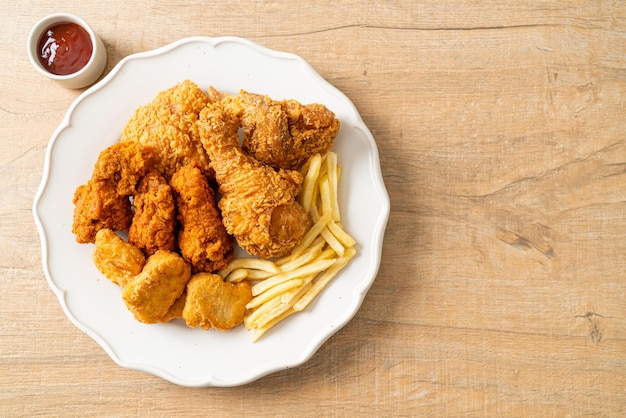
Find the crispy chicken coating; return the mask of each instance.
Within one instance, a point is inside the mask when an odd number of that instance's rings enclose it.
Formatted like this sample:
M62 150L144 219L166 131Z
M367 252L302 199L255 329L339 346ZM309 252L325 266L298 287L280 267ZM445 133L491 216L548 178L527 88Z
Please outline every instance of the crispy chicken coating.
M340 122L332 111L320 104L301 105L297 100L274 100L268 96L241 91L238 96L230 96L210 87L208 95L212 103L220 102L230 112L238 116L244 129L242 149L258 160L277 168L297 169L316 153L323 154L330 151L340 128Z
M282 169L276 170L245 154L239 146L238 130L239 126L238 116L231 113L218 102L207 106L201 113L199 123L201 140L211 160L211 166L215 172L220 194L219 207L222 211L223 223L228 233L234 236L241 247L251 254L266 258L276 257L287 254L301 239L308 228L310 221L304 209L297 203L296 198L301 189L303 178L300 172Z
M208 158L199 139L196 122L200 111L205 107L209 100L207 94L191 81L187 80L177 85L161 92L148 104L138 108L123 130L121 142L136 142L151 150L155 157L157 169L169 179L180 166L191 164L198 166L205 175L211 175Z
M178 244L183 258L192 265L193 272L212 272L224 268L232 258L234 251L232 237L228 235L222 222L222 218L217 206L216 197L206 178L196 166L183 166L173 175L170 183L174 193L181 228L178 235Z
M127 242L120 237L113 231L109 229L102 229L97 232L95 242L95 249L92 255L92 259L95 265L102 274L116 284L123 287L130 280L142 271L144 265L146 260L142 251L134 245Z
M84 185L79 186L75 192L73 200L74 208L72 231L76 236L77 243L93 243L97 232L101 229L106 228L114 230L127 230L130 226L133 214L131 205L128 196L134 194L137 182L147 171L151 163L151 156L146 150L137 144L124 144L118 143L107 148L100 153L94 167L91 179Z
M168 312L177 299L181 296L190 278L190 267L178 254L165 250L160 250L148 258L141 272L126 283L122 290L122 297L126 305L138 321L145 323L155 323L160 321Z
M144 147L137 143L117 143L108 147L100 153L94 167L92 175L92 179L96 181L105 180L109 181L115 185L116 192L121 196L126 196L133 195L136 191L136 187L141 177L145 175L154 163L154 157L150 149Z
M128 232L128 241L135 245L148 255L153 255L158 249L176 251L176 238L175 234L176 224L176 209L171 188L164 177L157 170L152 170L142 178L137 188L137 192L134 196L134 204L135 210L131 225Z
M175 319L183 317L183 311L185 304L187 294L185 290L176 300L165 315L159 321L165 323Z
M93 243L99 230L106 228L114 230L127 230L131 224L133 213L129 197L118 195L114 182L107 180L89 180L87 184L79 186L75 192L73 200L74 208L72 230L76 237L76 241L80 243Z
M287 168L299 168L313 155L317 153L322 154L329 152L340 129L340 120L336 118L335 114L323 105L315 103L304 105L295 100L282 100L281 107L287 116L289 126L290 140L282 146L285 153L281 161L277 161L277 166ZM244 144L244 148L254 155L263 152L268 147L272 147L280 145L264 142L262 137L257 135Z
M206 330L213 328L220 330L228 330L242 323L246 313L246 306L252 298L252 292L250 283L246 281L235 283L224 282L218 274L201 273L193 276L187 284L187 294L182 315L187 325L194 328L199 327Z

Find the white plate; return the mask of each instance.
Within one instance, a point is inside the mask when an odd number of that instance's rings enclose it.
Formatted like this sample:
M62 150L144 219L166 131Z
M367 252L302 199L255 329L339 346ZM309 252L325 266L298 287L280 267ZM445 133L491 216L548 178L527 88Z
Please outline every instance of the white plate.
M231 37L215 38L196 37L184 39L159 49L126 57L100 82L82 94L72 105L52 137L47 150L42 181L34 201L33 212L42 242L43 268L49 284L56 294L68 318L79 328L99 343L115 362L126 368L145 371L183 386L232 386L244 384L272 372L300 365L311 357L323 343L355 315L378 272L384 232L389 214L389 200L381 175L376 144L355 107L347 97L317 74L303 59L291 54L270 50L243 39ZM179 320L165 324L145 325L134 320L122 301L119 288L100 274L91 261L93 245L77 244L71 231L73 211L72 197L75 189L90 178L94 164L100 151L118 141L123 128L138 106L148 103L159 92L189 78L204 89L211 85L222 91L236 93L241 89L266 94L275 99L292 98L304 103L324 103L343 122L334 147L343 168L339 191L343 225L358 242L358 254L353 260L307 310L291 317L271 330L255 343L251 342L252 334L242 326L227 332L190 329Z

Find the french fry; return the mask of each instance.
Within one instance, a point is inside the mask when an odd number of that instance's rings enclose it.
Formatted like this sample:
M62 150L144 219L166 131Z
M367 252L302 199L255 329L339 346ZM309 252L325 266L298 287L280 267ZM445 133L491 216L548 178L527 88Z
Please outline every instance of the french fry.
M335 251L331 248L327 248L321 252L315 257L314 261L321 260L336 259L336 255Z
M325 228L327 223L331 220L330 214L323 214L315 223L304 236L301 241L292 251L291 256L295 258L303 254L306 250L312 243L321 233L321 231Z
M310 285L299 288L288 290L281 294L276 296L268 301L268 303L264 305L256 311L250 316L249 325L255 328L263 327L270 321L281 314L286 310L291 308L298 299L312 287ZM262 311L257 315L253 315L259 313L257 312Z
M329 152L326 157L327 173L329 181L329 189L330 196L331 214L332 220L337 222L340 221L340 213L338 203L338 195L337 191L338 187L337 159L337 155L333 152Z
M223 278L225 281L233 283L237 283L247 278L250 271L250 270L243 268L238 268L233 270L224 277Z
M317 237L312 243L310 249L306 251L298 257L292 259L285 256L283 260L277 260L276 263L279 267L281 272L291 271L303 265L310 261L318 255L322 249L326 241L321 237Z
M286 291L292 289L292 288L301 286L303 283L303 279L292 279L275 286L269 289L265 292L253 298L246 306L247 309L252 309L257 307L278 295L280 295Z
M321 235L329 246L340 256L344 254L345 249L341 242L333 235L327 227L321 232Z
M252 342L256 342L258 340L271 328L275 325L291 315L296 312L293 308L289 308L277 316L272 319L263 326L254 329L253 337L252 338Z
M336 262L336 259L324 259L322 260L318 260L300 267L292 271L281 273L258 283L252 287L252 292L253 296L259 295L268 289L272 287L292 279L299 278L320 272L326 269Z
M249 329L255 328L255 324L258 319L269 312L275 307L282 303L281 298L282 294L271 299L257 308L257 309L252 311L249 315L244 318L244 324L248 330Z
M313 203L314 188L315 188L321 165L321 158L320 154L316 154L310 158L308 162L309 166L303 183L303 188L300 194L300 200L299 202L304 209L308 212Z
M332 220L326 225L327 228L344 247L353 247L356 243L355 239L345 232L345 230L338 224Z
M286 302L274 305L272 309L257 318L257 319L253 325L256 329L264 326L270 321L292 307L293 303ZM291 296L290 300L296 292L292 290L285 293L285 296Z
M236 258L231 261L227 267L222 270L220 270L217 274L224 278L230 274L234 270L240 268L255 270L260 270L265 271L269 273L278 273L279 271L278 267L271 261L263 259L253 258Z
M292 297L290 301L284 303L288 304L287 308L272 318L267 321L263 326L258 326L255 329L252 340L254 342L258 340L262 335L275 325L283 320L292 314L296 312L293 308L293 304L300 299L302 295L306 293L310 288L312 286L311 283L307 283L299 289L297 293ZM258 325L258 322L254 324Z
M332 219L332 207L330 189L330 185L328 177L324 177L324 178L320 180L320 194L322 214L322 218L325 217Z
M302 311L328 284L337 274L342 269L346 266L356 253L355 247L351 247L346 250L345 255L339 258L336 263L326 270L315 282L308 292L302 296L302 298L295 303L293 308L297 311Z

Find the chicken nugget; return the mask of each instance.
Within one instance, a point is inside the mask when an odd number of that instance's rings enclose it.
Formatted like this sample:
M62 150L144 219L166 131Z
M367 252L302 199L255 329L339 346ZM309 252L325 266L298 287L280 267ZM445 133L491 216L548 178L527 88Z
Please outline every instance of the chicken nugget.
M164 177L157 170L152 170L141 179L137 188L137 193L134 197L134 203L135 211L128 234L128 241L135 245L148 255L152 255L158 250L165 250L174 251L176 247L175 229L176 225L176 210L171 188Z
M213 272L224 268L232 258L234 251L232 236L228 235L222 222L222 218L217 206L215 193L200 169L194 166L183 166L172 177L170 184L174 192L179 221L181 226L178 236L178 245L183 258L192 265L193 272Z
M133 213L129 197L119 195L116 190L115 184L108 180L90 180L85 184L80 186L76 189L73 200L75 206L73 216L72 232L76 235L76 241L80 243L93 243L96 238L96 233L100 230L105 228L113 230L127 230L131 224Z
M176 300L165 315L159 321L165 323L178 318L182 318L182 315L185 304L187 294L185 290Z
M183 311L183 318L188 326L194 328L199 327L206 330L213 328L220 330L228 330L242 323L246 313L246 306L252 298L252 288L249 282L245 281L234 283L225 282L219 275L207 273L200 273L193 276L187 284L187 295Z
M135 246L125 241L113 231L109 229L102 229L97 232L95 240L95 250L92 255L93 262L101 273L116 284L123 287L128 281L141 272L146 261L143 252Z
M122 297L126 305L138 321L146 323L155 323L160 321L168 312L177 299L181 296L190 277L190 267L178 254L165 250L160 250L148 258L142 271L123 286Z

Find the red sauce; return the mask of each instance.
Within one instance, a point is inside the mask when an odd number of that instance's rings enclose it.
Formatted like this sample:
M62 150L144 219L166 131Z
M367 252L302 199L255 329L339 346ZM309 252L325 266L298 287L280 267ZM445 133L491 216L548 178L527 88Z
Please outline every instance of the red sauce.
M93 52L93 48L90 37L87 31L77 24L70 22L61 22L51 26L44 31L38 41L38 51L40 63L50 72L57 75L66 75L74 73L83 68L89 61Z

